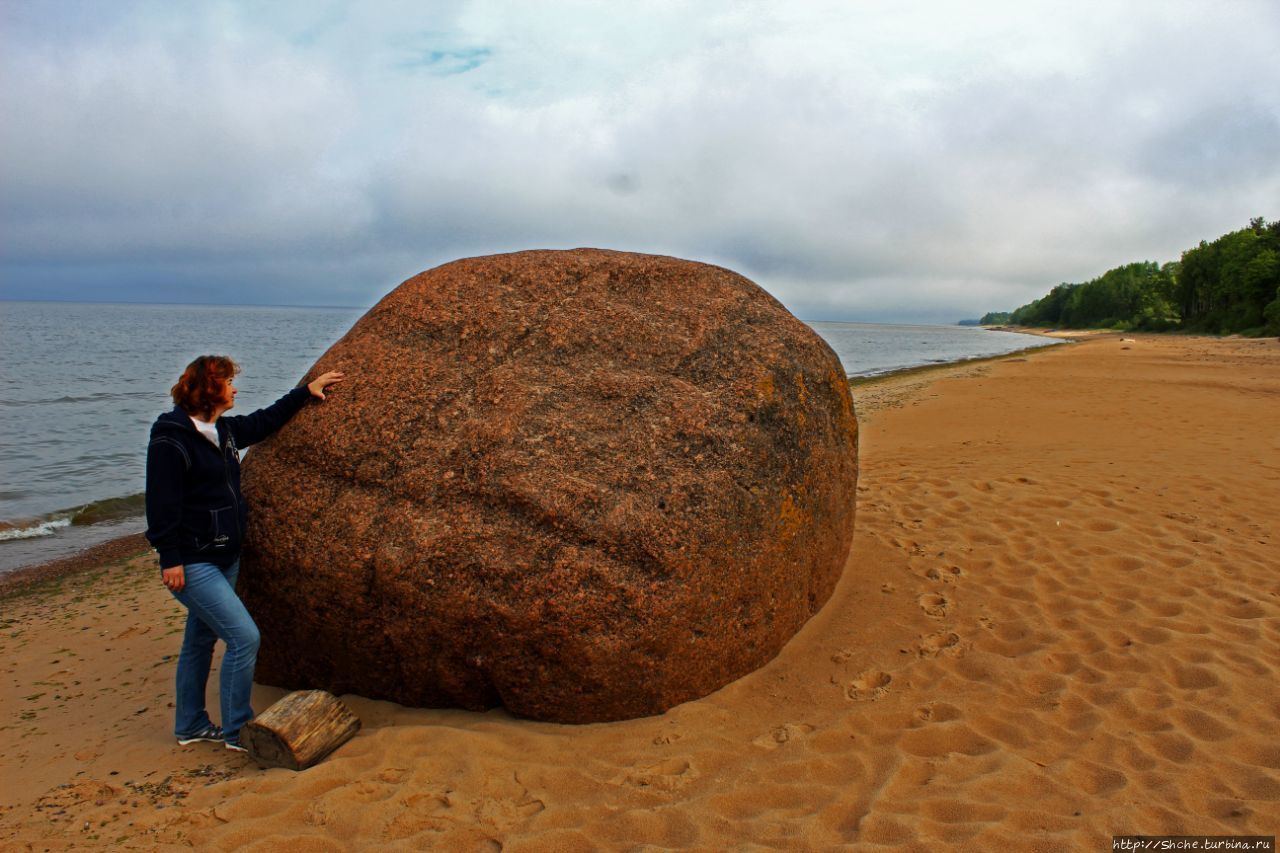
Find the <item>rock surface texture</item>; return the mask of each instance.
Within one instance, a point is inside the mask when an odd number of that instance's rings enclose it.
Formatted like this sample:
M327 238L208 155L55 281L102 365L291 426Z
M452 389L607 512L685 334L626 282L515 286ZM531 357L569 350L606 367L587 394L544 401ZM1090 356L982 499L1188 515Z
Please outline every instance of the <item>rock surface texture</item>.
M246 457L242 485L253 509L240 592L264 634L256 677L263 683L383 698L413 706L505 707L518 716L562 722L594 722L650 715L708 693L766 663L827 600L841 574L852 539L857 471L857 425L843 368L827 344L754 283L723 268L664 257L585 249L525 252L456 261L413 277L383 298L310 371L344 370L349 379Z

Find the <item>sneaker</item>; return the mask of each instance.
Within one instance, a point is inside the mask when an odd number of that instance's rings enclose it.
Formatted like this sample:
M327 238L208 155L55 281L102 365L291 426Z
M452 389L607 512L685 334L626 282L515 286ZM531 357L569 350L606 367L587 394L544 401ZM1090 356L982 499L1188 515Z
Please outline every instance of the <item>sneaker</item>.
M238 752L247 752L247 749L237 740L228 740L224 741L226 749Z
M203 730L189 735L179 736L177 740L179 745L186 745L197 742L214 742L223 741L224 738L222 729L218 725L210 723Z

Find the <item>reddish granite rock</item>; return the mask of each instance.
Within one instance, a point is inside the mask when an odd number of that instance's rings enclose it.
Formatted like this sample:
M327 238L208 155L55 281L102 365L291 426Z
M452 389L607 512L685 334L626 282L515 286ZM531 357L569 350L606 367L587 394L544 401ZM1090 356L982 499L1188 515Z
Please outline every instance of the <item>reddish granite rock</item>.
M460 260L413 277L384 298L317 362L309 376L338 368L349 376L324 405L310 407L246 457L242 482L253 512L240 589L263 634L257 677L267 684L362 694L414 706L504 707L523 717L566 722L604 721L653 714L708 693L766 663L827 600L842 570L853 537L858 429L844 371L828 345L755 284L725 269L671 258L585 249L529 252Z

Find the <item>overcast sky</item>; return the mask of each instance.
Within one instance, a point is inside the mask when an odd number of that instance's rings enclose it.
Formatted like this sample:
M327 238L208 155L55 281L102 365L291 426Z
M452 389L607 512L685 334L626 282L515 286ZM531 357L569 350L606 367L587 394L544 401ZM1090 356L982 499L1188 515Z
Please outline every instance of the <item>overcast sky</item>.
M753 278L805 320L949 322L1023 304L1061 281L1083 281L1130 260L1176 260L1183 249L1246 225L1250 217L1280 218L1280 2L1118 2L800 2L517 2L65 2L0 0L0 297L115 301L370 305L407 276L455 258L523 249L592 246L666 254L721 264Z

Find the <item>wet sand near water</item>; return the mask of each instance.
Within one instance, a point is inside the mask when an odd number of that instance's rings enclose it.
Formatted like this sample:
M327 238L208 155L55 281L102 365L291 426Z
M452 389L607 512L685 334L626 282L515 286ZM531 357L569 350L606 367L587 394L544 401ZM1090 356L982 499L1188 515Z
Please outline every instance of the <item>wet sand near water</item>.
M184 613L157 581L152 557L110 561L3 601L0 622L0 849L113 846L125 849L298 850L403 849L542 851L653 849L1101 850L1115 834L1274 834L1280 820L1280 574L1280 429L1280 341L1105 335L1019 357L918 373L854 387L863 428L857 533L846 573L831 601L769 665L717 692L655 718L576 727L526 722L506 714L414 709L345 696L365 725L356 739L305 773L263 769L212 744L177 747L170 734L173 668ZM264 708L284 691L258 686L254 706Z

